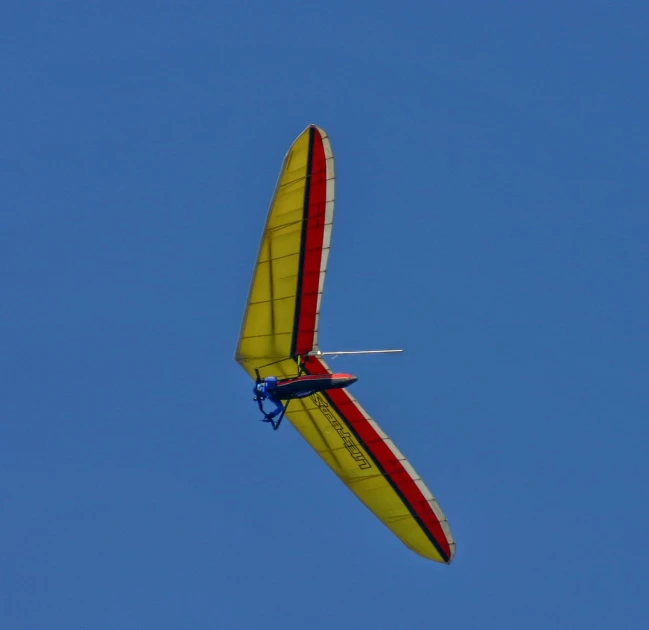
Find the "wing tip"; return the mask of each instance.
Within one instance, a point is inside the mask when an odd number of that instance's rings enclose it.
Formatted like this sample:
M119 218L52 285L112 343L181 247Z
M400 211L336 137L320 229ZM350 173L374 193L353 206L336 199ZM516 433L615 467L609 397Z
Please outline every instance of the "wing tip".
M449 566L453 561L455 557L456 549L456 543L452 540L448 542L449 546L450 554L447 560L446 559L444 563Z
M312 129L317 131L324 138L328 138L328 134L327 133L323 128L318 125L314 123L310 123L306 128L302 133L303 133Z

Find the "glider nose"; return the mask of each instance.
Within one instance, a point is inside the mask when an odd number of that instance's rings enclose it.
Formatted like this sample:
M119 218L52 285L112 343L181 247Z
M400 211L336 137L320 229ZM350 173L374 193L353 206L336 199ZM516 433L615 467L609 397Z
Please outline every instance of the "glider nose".
M332 379L336 386L340 388L344 388L354 383L358 380L358 377L350 374L334 374Z

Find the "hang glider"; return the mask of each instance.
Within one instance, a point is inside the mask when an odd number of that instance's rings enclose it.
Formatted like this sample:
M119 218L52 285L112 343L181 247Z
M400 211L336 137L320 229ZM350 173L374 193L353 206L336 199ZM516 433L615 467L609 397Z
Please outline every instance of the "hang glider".
M235 359L255 381L255 398L267 421L277 429L284 415L309 444L358 498L407 546L420 555L437 562L451 563L456 547L447 520L437 502L417 473L388 437L346 389L357 378L346 374L333 374L323 359L325 354L318 347L318 320L330 246L334 204L334 160L328 136L322 129L311 124L293 143L284 160L263 233L236 352ZM268 413L263 406L265 399L274 402L278 409Z

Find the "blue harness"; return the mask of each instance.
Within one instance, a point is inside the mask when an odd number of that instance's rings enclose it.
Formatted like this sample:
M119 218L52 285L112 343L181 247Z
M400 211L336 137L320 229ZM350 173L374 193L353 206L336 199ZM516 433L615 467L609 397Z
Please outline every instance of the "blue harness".
M273 391L277 386L277 377L271 376L262 379L253 389L255 396L254 400L258 403L260 409L264 415L264 422L272 422L273 419L285 410L284 405L278 400L274 398ZM273 402L276 408L269 412L264 411L263 403L266 400Z

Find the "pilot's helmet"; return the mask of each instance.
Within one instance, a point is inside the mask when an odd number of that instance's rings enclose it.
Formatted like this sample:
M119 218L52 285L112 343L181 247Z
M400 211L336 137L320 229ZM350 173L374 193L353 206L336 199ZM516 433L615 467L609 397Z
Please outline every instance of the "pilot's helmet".
M268 389L272 389L276 387L277 385L277 377L273 376L269 376L271 377L265 377L264 381Z

